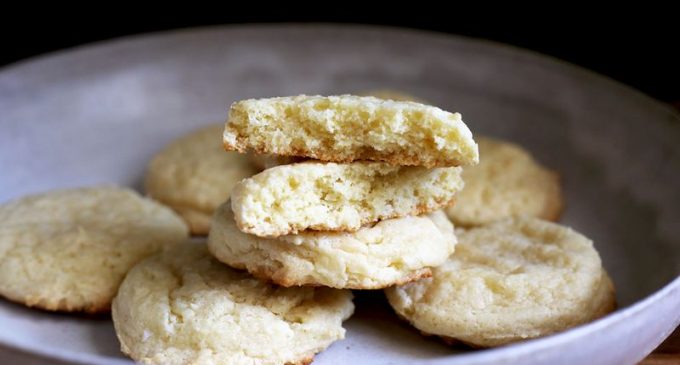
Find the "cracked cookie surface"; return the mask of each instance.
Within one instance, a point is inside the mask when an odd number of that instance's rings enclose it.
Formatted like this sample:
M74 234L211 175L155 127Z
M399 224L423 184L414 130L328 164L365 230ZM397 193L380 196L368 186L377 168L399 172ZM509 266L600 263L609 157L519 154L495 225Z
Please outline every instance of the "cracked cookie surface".
M459 341L480 347L496 346L555 333L596 319L612 311L615 305L614 286L604 270L591 240L567 227L533 218L503 220L490 225L456 232L459 242L455 252L447 262L433 270L432 277L398 287L386 288L387 299L397 313L423 332Z
M263 282L243 272L234 270L214 259L202 243L186 243L147 259L134 267L126 277L114 302L112 315L122 351L138 362L149 364L288 364L308 363L313 356L344 336L342 322L350 316L354 309L351 292L326 288L283 288Z
M135 263L165 247L179 243L189 238L187 228L181 219L168 208L127 189L112 187L92 187L56 191L30 196L0 205L0 295L25 305L55 311L106 312L125 274Z

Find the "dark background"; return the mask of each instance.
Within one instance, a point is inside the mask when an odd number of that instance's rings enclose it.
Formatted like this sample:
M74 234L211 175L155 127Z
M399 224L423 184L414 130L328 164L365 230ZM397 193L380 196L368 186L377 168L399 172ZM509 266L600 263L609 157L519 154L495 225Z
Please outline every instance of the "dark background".
M78 15L67 17L60 15L27 22L22 19L12 22L12 15L7 12L0 34L3 47L0 53L0 67L22 59L64 48L127 35L178 28L224 24L286 22L334 22L372 24L405 27L457 34L502 42L530 49L560 58L596 71L630 85L662 101L680 102L680 18L673 9L656 9L649 14L635 9L625 14L608 11L595 14L586 10L572 14L566 12L559 3L541 15L504 16L502 8L494 17L468 15L463 12L446 14L423 16L416 14L406 19L386 19L372 16L343 16L339 15L320 17L278 15L224 15L226 11L207 12L200 16L185 14L180 17L163 17L156 14L147 14L135 16L112 16L108 18Z

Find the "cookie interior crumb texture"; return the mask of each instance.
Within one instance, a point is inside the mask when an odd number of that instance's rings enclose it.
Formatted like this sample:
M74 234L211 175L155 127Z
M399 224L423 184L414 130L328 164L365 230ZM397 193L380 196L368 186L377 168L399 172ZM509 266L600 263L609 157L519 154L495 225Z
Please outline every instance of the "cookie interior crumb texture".
M383 100L375 97L346 95L325 97L300 95L301 96L243 100L232 104L223 137L225 149L241 151L252 150L257 152L287 156L297 156L336 162L349 162L357 160L377 160L399 165L446 166L473 165L478 162L478 151L471 132L462 120L460 114L447 112L437 107L406 101Z
M427 169L422 167L404 167L375 162L358 162L346 164L306 162L275 167L238 183L232 191L232 206L238 226L244 232L264 237L273 237L308 230L356 231L363 225L385 219L428 213L453 203L456 193L462 189L461 167Z

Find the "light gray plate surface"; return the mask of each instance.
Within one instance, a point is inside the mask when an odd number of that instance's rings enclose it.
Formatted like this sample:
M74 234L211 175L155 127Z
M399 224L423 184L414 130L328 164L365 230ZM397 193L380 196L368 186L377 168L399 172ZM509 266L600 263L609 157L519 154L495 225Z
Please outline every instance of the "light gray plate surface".
M510 139L527 147L544 163L562 173L568 207L562 221L593 238L616 285L620 309L604 319L561 334L500 349L460 353L433 340L425 339L395 319L379 293L359 296L357 315L348 322L348 337L317 357L316 363L392 364L420 362L456 364L633 363L650 351L680 322L680 118L670 109L633 90L582 69L543 56L497 44L449 36L392 29L330 26L245 26L178 31L119 40L59 53L0 70L0 202L26 194L62 187L111 182L138 187L148 158L168 141L200 125L225 120L229 104L236 99L305 93L333 94L387 88L408 92L451 111L460 111L473 132ZM0 343L32 353L83 363L110 364L129 363L120 353L110 320L41 313L0 300Z

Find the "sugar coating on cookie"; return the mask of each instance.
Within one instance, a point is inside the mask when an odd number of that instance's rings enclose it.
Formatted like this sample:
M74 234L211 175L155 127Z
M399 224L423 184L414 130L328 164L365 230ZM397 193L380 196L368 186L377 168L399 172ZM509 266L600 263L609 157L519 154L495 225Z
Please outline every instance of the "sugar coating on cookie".
M357 162L349 164L314 162L305 162L271 168L238 183L233 189L231 199L236 222L241 231L263 237L273 237L310 230L356 231L363 225L385 219L428 213L452 204L455 196L463 187L460 167L438 168L431 169L411 166L395 166L378 162Z
M423 332L483 347L496 346L551 334L594 320L613 310L615 305L614 288L602 267L599 255L589 239L567 227L533 218L522 218L502 221L487 226L456 232L459 242L455 252L445 264L433 269L432 277L398 287L386 289L388 300L397 313Z
M210 256L204 244L188 243L142 261L129 272L121 286L112 308L112 316L122 351L136 361L147 364L299 364L311 362L313 356L344 336L342 322L353 313L352 294L348 291L325 288L284 288L265 283L243 272L233 270Z
M439 108L413 102L380 99L375 97L346 95L323 97L325 96L298 96L243 100L232 104L223 137L225 149L243 152L250 149L257 152L288 156L297 156L336 162L349 162L357 160L382 161L397 165L444 166L475 165L478 161L478 150L472 134L461 118L460 114L447 112Z
M145 190L150 196L175 210L188 224L193 234L207 234L209 230L210 220L215 209L228 198L232 188L239 181L260 171L246 156L233 152L225 152L222 146L221 139L223 125L219 124L202 128L180 138L169 144L152 159L147 168L145 179Z
M362 228L355 232L321 232L307 231L294 235L288 235L275 238L263 238L241 232L236 226L231 208L227 202L217 210L208 240L209 250L221 261L233 267L247 270L256 276L284 286L305 285L320 285L337 288L364 289L376 289L405 283L431 274L430 268L442 264L455 249L456 241L453 226L442 211L436 211L429 215L404 217L380 221L375 225Z
M563 209L563 200L559 178L557 174L538 163L529 152L514 144L486 137L479 137L480 164L473 166L465 167L462 175L466 186L457 196L457 205L447 208L447 214L459 226L476 226L507 218L525 215L554 221L558 219Z
M93 187L56 191L31 196L0 205L0 295L25 305L55 311L106 312L126 272L138 261L168 246L177 244L188 238L188 230L182 220L170 209L127 189L112 187Z

